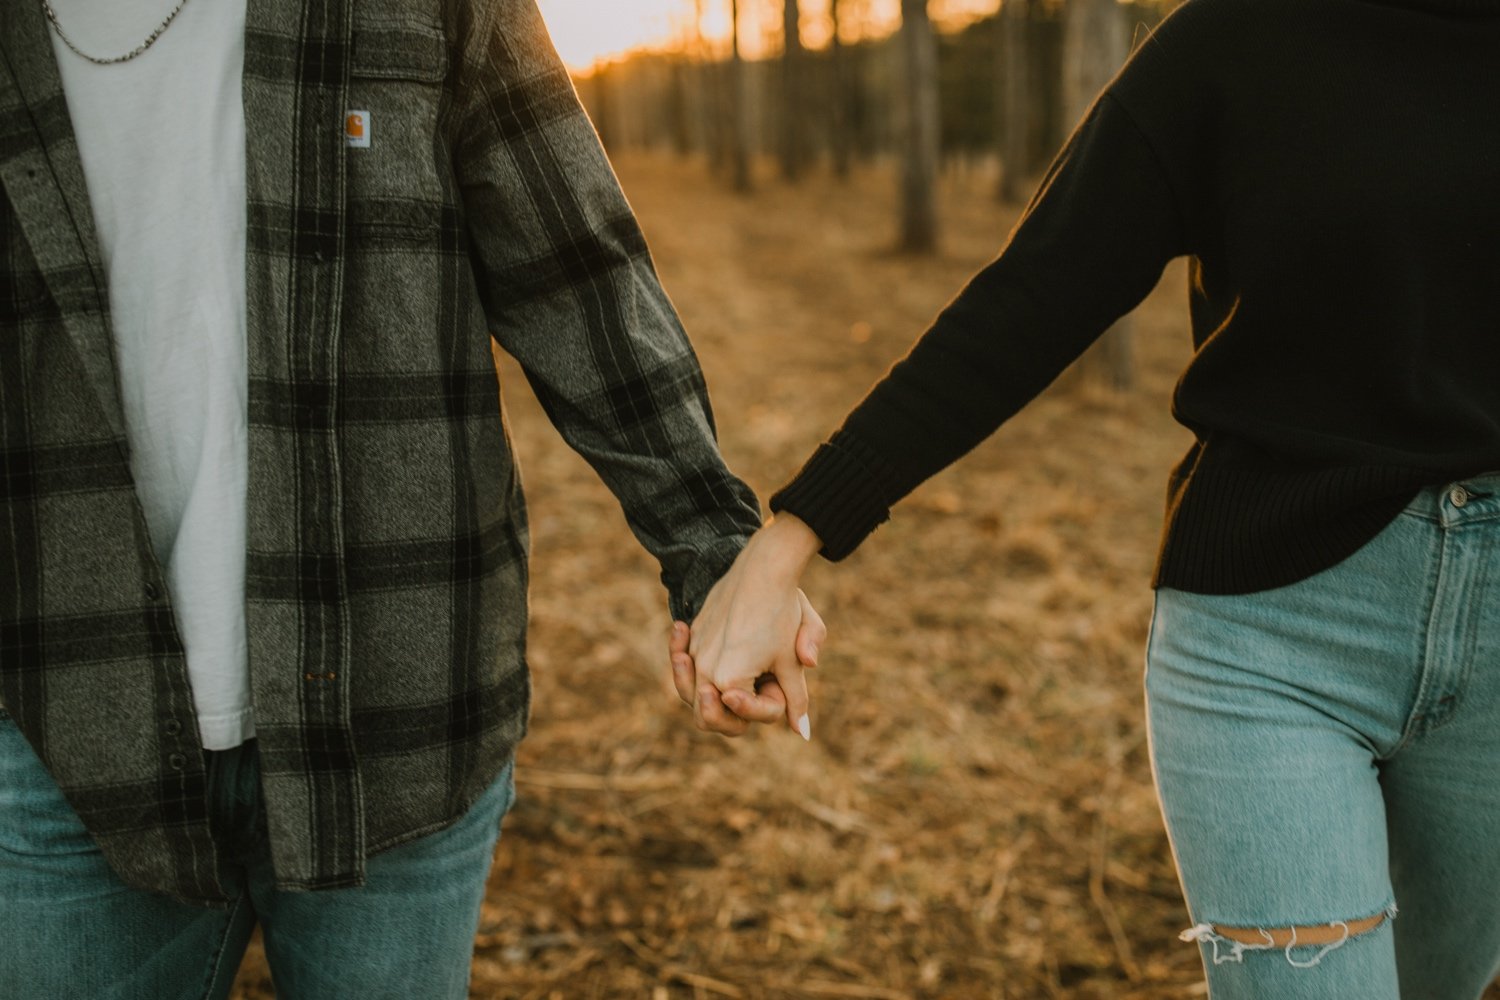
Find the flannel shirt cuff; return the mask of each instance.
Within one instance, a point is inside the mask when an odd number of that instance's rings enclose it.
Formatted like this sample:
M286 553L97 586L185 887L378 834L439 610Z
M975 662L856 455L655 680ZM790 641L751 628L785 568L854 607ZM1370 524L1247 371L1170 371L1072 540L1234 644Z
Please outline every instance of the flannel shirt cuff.
M674 619L690 623L695 619L709 591L728 570L748 540L749 534L724 537L699 550L695 560L679 587L669 587L669 605Z

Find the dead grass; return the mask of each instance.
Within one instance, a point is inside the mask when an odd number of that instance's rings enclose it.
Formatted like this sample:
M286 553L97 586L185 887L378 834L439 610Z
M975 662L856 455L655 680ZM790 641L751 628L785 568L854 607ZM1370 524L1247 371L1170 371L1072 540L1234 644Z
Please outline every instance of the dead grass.
M806 586L833 629L815 685L812 745L777 730L734 742L699 735L665 683L664 638L668 622L653 563L634 544L612 499L558 438L509 364L506 396L534 513L533 665L537 691L532 733L520 752L520 801L504 827L473 967L473 996L533 1000L760 998L1183 998L1204 996L1196 951L1174 939L1186 919L1148 776L1139 679L1164 478L1188 438L1167 416L1167 399L1187 349L1183 271L1175 267L1138 314L1140 387L1123 397L1076 386L1047 394L963 462L918 491L864 549L839 567L816 566ZM944 253L932 260L891 255L894 183L874 171L843 187L821 176L790 189L771 180L749 201L724 193L699 166L639 155L619 169L706 367L729 463L764 495L782 482L974 269L997 251L1015 216L993 202L987 176L946 178ZM262 959L251 954L237 996L269 996Z

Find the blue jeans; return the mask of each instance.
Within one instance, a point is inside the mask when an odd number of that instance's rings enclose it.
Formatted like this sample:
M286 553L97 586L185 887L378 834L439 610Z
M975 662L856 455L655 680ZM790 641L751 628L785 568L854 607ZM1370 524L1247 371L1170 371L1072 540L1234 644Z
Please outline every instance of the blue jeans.
M275 891L261 810L255 742L209 755L210 814L236 873L227 910L194 907L124 886L106 863L60 791L10 719L0 711L0 996L10 1000L192 1000L227 997L256 921L261 923L265 947L278 997L325 999L466 998L474 935L500 822L514 798L510 767L457 824L370 858L365 887L311 893Z
M1192 922L1183 938L1199 942L1213 1000L1475 1000L1500 970L1500 474L1424 490L1386 529L1347 561L1294 585L1249 595L1210 596L1159 590L1147 658L1147 699L1154 771ZM1315 945L1270 943L1287 928L1320 929L1331 939ZM1373 929L1349 934L1349 923L1383 915Z

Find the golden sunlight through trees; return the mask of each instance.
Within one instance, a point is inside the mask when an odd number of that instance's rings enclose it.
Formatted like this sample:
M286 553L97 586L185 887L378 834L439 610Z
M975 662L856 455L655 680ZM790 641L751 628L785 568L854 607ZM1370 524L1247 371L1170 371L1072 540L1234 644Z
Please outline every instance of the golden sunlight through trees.
M686 39L700 36L707 41L726 44L729 36L729 0L714 0L696 5L693 0L537 0L561 57L575 73L587 72L594 64L640 49L676 48ZM771 53L762 41L781 18L781 4L741 3L741 17L747 58L760 58ZM899 22L899 0L867 0L857 6L857 22L848 26L857 37L890 34ZM829 0L803 0L801 12L805 42L815 49L829 42ZM991 13L996 0L932 0L932 16L941 23L966 20ZM694 6L703 10L698 32L694 32Z

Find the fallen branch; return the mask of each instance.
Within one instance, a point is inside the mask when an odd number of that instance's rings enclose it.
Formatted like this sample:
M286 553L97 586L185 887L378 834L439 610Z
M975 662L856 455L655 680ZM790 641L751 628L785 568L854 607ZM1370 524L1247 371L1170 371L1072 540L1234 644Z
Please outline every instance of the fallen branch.
M562 790L635 792L644 791L658 791L677 786L680 781L670 775L658 774L600 775L581 772L567 772L549 771L532 768L518 768L516 774L517 783Z
M810 816L843 833L869 833L873 828L871 823L860 814L848 811L839 811L813 801L807 801L799 798L794 801L797 807Z
M706 975L689 971L673 964L640 941L638 937L627 931L621 931L616 935L617 939L636 955L652 967L661 978L671 981L676 981L692 987L736 999L743 997L742 991L732 984Z
M788 984L784 988L816 996L829 997L860 998L860 1000L911 1000L911 994L897 990L881 987L814 980L809 980L798 983Z

